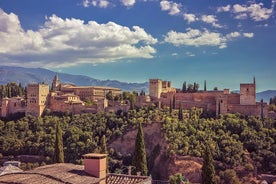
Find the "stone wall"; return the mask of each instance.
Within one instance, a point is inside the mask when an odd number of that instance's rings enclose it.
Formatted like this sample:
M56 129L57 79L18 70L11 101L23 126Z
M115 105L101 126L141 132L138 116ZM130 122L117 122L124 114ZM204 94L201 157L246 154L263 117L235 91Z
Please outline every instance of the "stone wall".
M256 103L256 93L255 84L240 84L240 104L243 105L255 105Z

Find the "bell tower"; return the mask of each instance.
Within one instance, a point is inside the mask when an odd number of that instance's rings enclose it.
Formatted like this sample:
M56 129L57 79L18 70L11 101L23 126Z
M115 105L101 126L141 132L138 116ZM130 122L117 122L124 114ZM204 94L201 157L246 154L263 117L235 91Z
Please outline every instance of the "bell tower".
M60 89L60 80L58 79L58 75L56 74L53 80L52 85L52 90L55 91L59 91Z

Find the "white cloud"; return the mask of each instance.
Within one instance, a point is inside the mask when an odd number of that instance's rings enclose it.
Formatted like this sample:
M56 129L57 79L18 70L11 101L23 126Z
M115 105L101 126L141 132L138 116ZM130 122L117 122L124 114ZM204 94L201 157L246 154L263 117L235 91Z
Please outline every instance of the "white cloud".
M181 4L178 4L171 1L163 0L160 2L161 10L164 11L169 11L170 16L171 15L175 15L180 13Z
M246 13L242 13L237 15L233 18L241 20L247 19L247 17L248 17Z
M121 0L122 4L125 6L129 7L134 5L136 1L134 0Z
M89 0L84 0L83 3L84 8L85 7L89 7L90 3Z
M176 46L184 45L200 47L198 46L218 46L220 47L225 45L225 39L220 33L212 32L209 31L205 29L204 31L201 31L197 29L192 29L190 28L186 30L188 31L184 33L172 31L168 32L166 36L165 37L165 42L171 43Z
M197 19L195 15L196 14L183 14L183 16L184 20L185 20L189 23L197 21Z
M229 12L231 8L231 5L225 5L227 6L219 7L217 8L217 12Z
M242 35L238 32L232 32L230 33L225 36L227 39L236 38Z
M233 13L238 15L235 16L236 19L245 19L248 17L249 17L255 21L261 21L269 19L272 15L273 14L274 4L272 0L272 6L269 10L269 8L262 7L265 5L262 3L257 4L255 3L248 5L250 6L241 5L237 4L233 5Z
M84 7L95 6L93 7L107 8L110 4L111 3L107 0L83 0L83 5Z
M247 12L247 7L244 6L239 4L235 4L234 6L233 4L233 12L236 13Z
M210 24L214 27L218 28L222 28L223 27L216 22L218 21L216 17L217 16L211 15L202 15L201 20L206 23Z
M269 19L272 14L273 10L274 9L269 9L262 7L264 5L261 3L257 4L253 4L248 7L248 11L251 18L256 21L260 21Z
M254 35L254 33L243 33L243 36L248 38L252 38Z
M244 33L242 34L238 32L232 32L225 35L216 32L212 32L206 29L205 28L202 32L201 30L188 28L185 32L181 32L169 31L165 37L165 42L173 44L175 46L180 46L182 45L199 47L200 46L214 46L218 47L222 49L227 47L227 43L233 39L231 38L237 38L243 36L248 38L253 37L253 33Z
M138 58L152 58L157 51L150 45L157 43L157 39L153 38L150 34L146 33L144 29L138 26L134 26L130 28L119 25L113 22L109 22L105 24L99 24L94 21L89 21L87 24L82 20L72 18L70 19L63 19L55 15L47 18L45 24L37 31L28 30L26 31L22 29L18 17L12 13L8 14L0 9L0 50L1 64L9 65L11 63L17 65L21 65L36 67L48 67L69 66L76 65L80 63L114 62L121 59Z

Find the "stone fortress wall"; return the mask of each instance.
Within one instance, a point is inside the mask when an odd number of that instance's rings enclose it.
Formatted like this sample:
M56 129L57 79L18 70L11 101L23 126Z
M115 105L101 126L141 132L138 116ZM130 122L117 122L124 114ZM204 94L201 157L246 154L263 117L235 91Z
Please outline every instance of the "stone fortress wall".
M29 84L27 88L27 100L20 97L7 98L3 98L1 102L0 116L5 117L10 114L13 114L19 112L24 112L28 115L41 116L46 109L50 110L52 112L70 112L74 114L78 114L84 112L96 112L108 110L121 110L125 111L129 109L129 105L117 103L108 102L105 97L108 92L111 92L113 96L122 94L122 90L117 88L97 86L77 86L70 84L61 84L57 76L55 76L50 90L48 84ZM254 78L253 83L245 84L240 84L240 94L234 93L230 93L230 89L207 91L201 91L190 93L184 93L172 87L171 81L163 81L160 79L149 79L149 96L138 96L136 104L138 106L145 106L153 104L158 104L159 107L169 106L174 100L175 104L175 108L179 108L180 104L183 109L189 109L196 107L202 108L206 111L212 111L216 113L216 115L228 113L241 113L245 115L251 115L261 117L267 117L267 103L256 102L256 83ZM91 100L93 103L89 106L85 106L85 100Z
M240 94L234 93L230 93L229 89L209 91L200 91L191 93L185 92L175 92L178 91L170 86L169 89L165 88L160 88L159 86L163 81L160 79L150 79L149 81L150 95L151 101L157 103L163 106L169 106L175 100L175 108L179 108L180 104L183 109L190 109L194 107L202 108L207 111L212 111L216 112L216 115L228 113L241 113L245 115L251 115L260 117L262 116L266 117L268 113L267 110L267 103L256 102L256 84L255 77L253 83L245 84L240 84Z

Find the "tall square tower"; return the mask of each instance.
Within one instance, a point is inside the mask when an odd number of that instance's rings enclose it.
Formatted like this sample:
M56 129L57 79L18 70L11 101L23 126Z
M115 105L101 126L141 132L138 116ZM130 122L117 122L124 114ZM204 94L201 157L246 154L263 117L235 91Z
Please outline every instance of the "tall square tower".
M49 86L48 84L28 84L27 89L27 104L26 115L41 116L46 107L47 103L48 105Z
M240 84L240 105L255 105L256 103L256 84L255 79L254 77L254 82L250 84Z
M159 99L161 95L162 91L162 80L158 79L150 79L149 82L149 93L150 97L158 98Z

